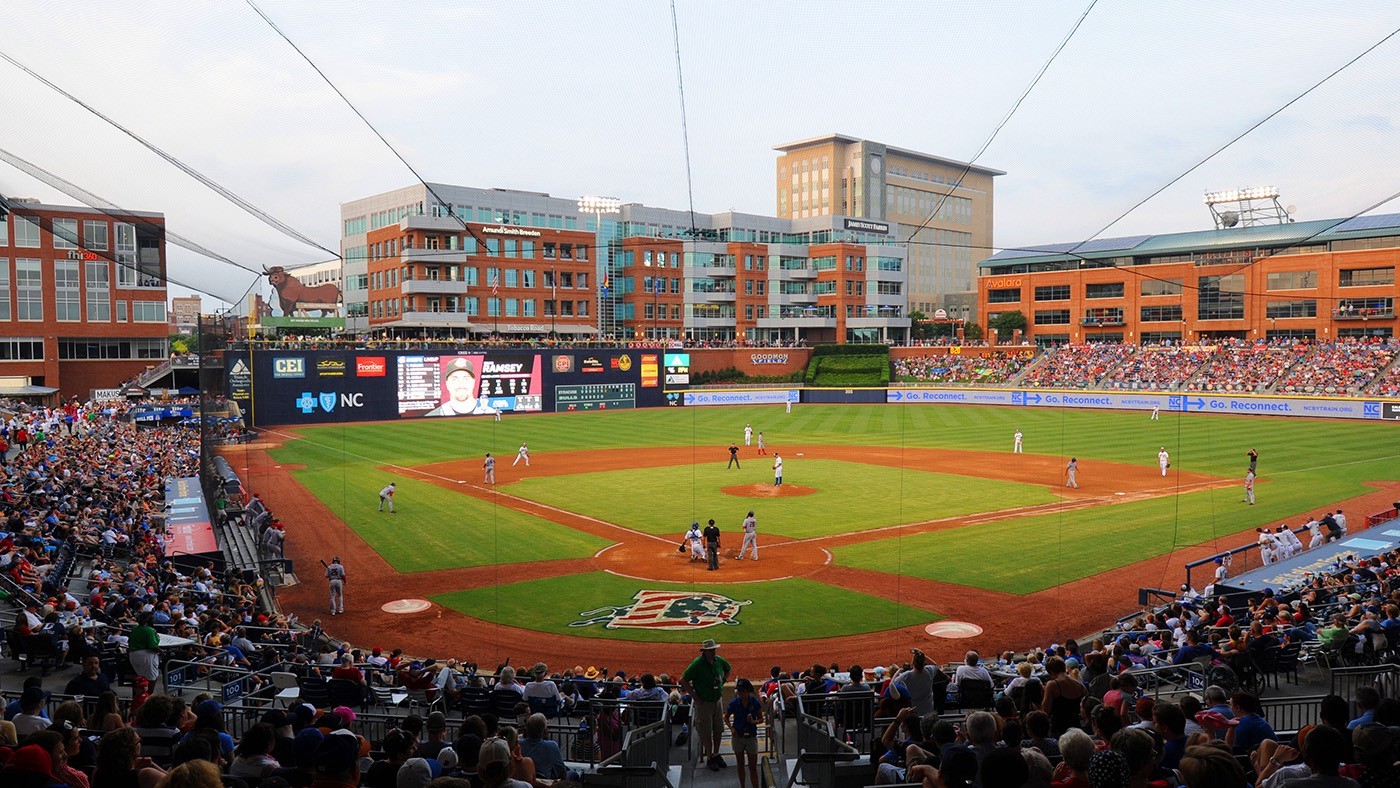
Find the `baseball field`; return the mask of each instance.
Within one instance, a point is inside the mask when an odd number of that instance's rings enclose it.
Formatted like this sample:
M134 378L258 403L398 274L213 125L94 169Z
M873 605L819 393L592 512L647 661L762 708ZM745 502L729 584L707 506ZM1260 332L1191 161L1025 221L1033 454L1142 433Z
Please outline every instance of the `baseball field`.
M509 656L634 668L671 666L707 636L729 645L729 658L759 670L774 661L889 660L913 644L945 658L968 648L1021 648L1088 633L1135 609L1137 587L1175 587L1186 561L1252 541L1252 529L1342 507L1355 524L1400 496L1400 435L1392 424L1171 413L1154 422L1144 413L927 405L799 406L786 414L781 406L637 410L279 428L229 456L287 526L287 550L303 582L280 593L285 606L308 620L327 615L318 561L339 554L348 568L347 612L325 625L352 642L488 663ZM709 571L678 548L689 525L712 518L723 532L719 570ZM741 520L752 509L758 521L760 560L737 561ZM1241 502L1249 448L1260 452L1257 506ZM428 599L427 610L399 616L380 608L401 599ZM378 511L377 491L397 481L396 514ZM961 640L932 638L925 627L948 621ZM498 458L495 485L482 483L485 453ZM1068 458L1077 457L1079 489L1064 487ZM784 488L774 488L773 454L784 458ZM727 467L729 443L738 442L740 468ZM511 464L521 443L529 445L530 463ZM1162 446L1172 455L1166 477L1156 463ZM1011 453L1015 430L1024 433L1024 454ZM754 446L743 444L746 424L755 430ZM761 430L768 454L757 454Z

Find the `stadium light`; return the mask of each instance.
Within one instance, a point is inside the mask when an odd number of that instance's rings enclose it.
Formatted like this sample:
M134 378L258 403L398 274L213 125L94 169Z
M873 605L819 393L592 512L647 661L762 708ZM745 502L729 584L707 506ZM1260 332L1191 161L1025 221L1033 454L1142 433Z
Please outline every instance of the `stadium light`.
M597 306L597 325L601 338L608 338L615 328L615 319L612 306L615 300L612 294L617 284L611 282L611 268L608 258L608 242L602 231L602 216L612 214L620 214L622 204L620 199L613 197L586 195L578 199L578 210L582 213L593 214L596 218L595 238L599 241L595 256L599 263L594 275L601 278L594 284L594 292L599 294L595 302ZM608 291L605 295L602 289L606 284Z
M1263 186L1259 187L1241 188L1211 192L1207 192L1204 196L1204 202L1208 205L1237 202L1249 200L1266 200L1275 199L1280 196L1279 190L1272 186Z

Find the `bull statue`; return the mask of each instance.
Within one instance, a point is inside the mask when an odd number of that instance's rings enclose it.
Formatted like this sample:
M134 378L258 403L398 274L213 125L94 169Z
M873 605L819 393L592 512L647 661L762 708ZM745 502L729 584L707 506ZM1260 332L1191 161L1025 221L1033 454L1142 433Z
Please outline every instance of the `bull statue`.
M319 311L322 317L337 314L342 294L336 285L329 283L313 286L304 285L297 277L289 274L280 266L264 267L264 273L277 293L283 316L306 315L313 311Z

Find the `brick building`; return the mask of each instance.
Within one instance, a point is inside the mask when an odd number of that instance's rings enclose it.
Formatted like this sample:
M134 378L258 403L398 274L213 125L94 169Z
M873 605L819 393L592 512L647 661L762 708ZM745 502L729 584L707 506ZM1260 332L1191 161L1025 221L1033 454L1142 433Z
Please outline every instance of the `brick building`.
M167 357L168 334L164 216L158 213L125 212L116 219L90 208L49 205L11 198L9 215L0 216L0 321L0 395L25 383L58 389L62 395L86 397L91 389L116 386Z
M1340 337L1395 336L1396 265L1400 260L1400 214L1382 215L1095 240L1084 244L1055 244L1004 251L980 263L979 312L986 320L1017 309L1025 315L1029 336L1041 345L1102 341L1134 343L1222 338L1251 339L1287 337L1329 340Z

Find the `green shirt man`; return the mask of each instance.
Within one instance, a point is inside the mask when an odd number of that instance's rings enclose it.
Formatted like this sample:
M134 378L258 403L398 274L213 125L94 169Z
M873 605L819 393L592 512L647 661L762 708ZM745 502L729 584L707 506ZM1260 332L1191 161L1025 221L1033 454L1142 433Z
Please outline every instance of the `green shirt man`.
M691 685L693 696L708 702L716 702L722 699L723 688L731 669L729 663L711 649L696 657L683 674L683 678Z

